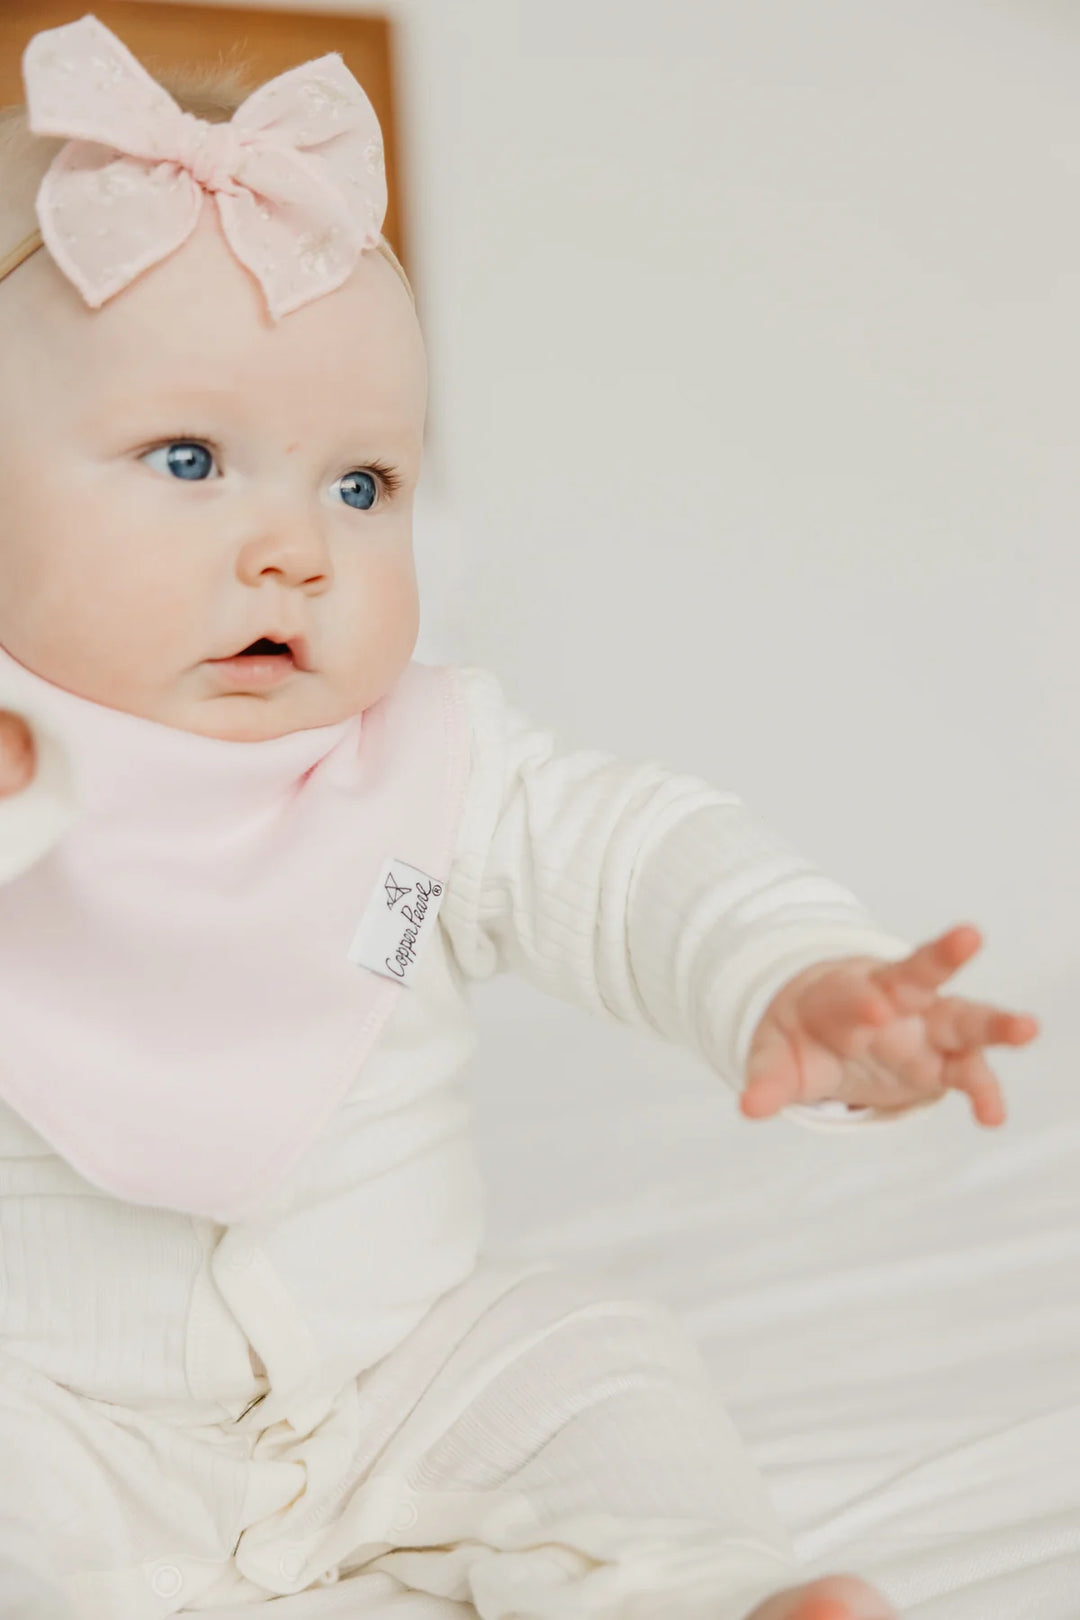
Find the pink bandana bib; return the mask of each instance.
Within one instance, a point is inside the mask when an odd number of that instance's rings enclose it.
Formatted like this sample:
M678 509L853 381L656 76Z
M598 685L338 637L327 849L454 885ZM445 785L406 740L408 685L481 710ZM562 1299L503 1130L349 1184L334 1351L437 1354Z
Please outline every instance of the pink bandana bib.
M456 668L410 663L389 693L362 713L335 724L250 743L205 737L89 701L37 676L0 648L0 706L23 712L34 729L60 743L71 764L80 811L56 843L26 871L0 885L0 1095L91 1183L127 1201L177 1209L227 1224L248 1216L280 1185L352 1087L389 1013L414 982L434 926L457 836L467 777L469 740Z

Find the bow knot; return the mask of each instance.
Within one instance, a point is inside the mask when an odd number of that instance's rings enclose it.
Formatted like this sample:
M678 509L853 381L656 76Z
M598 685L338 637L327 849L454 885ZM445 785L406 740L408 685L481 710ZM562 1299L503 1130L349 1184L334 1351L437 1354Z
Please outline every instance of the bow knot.
M178 116L173 161L189 171L194 181L205 190L213 192L222 191L237 195L240 189L235 182L244 143L232 123L212 123L182 111Z
M29 128L34 134L70 137L54 157L36 195L42 238L53 260L94 309L185 242L195 229L206 193L212 196L228 246L262 286L272 320L344 284L363 250L377 247L388 200L380 128L372 104L337 52L288 70L255 90L225 123L213 123L186 113L99 19L88 13L78 21L34 34L23 53Z

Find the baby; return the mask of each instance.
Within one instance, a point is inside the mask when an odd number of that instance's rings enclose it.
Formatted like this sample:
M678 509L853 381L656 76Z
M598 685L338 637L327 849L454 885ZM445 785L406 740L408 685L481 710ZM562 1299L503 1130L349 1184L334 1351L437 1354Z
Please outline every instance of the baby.
M470 982L513 968L547 992L693 1050L740 1093L743 1114L864 1130L960 1089L985 1126L1005 1117L984 1048L1031 1041L1035 1020L938 993L981 942L966 926L911 951L723 790L658 766L570 750L511 709L490 672L413 661L419 618L411 529L426 406L425 352L407 278L380 233L387 198L378 125L368 99L336 53L293 69L247 96L226 78L155 81L91 15L35 36L23 58L28 106L5 110L0 151L0 736L0 1456L0 1611L6 1620L146 1620L175 1612L234 1616L273 1599L277 1620L339 1615L554 1620L878 1620L894 1610L853 1575L807 1581L692 1340L668 1310L571 1270L483 1256L482 1199L469 1135Z

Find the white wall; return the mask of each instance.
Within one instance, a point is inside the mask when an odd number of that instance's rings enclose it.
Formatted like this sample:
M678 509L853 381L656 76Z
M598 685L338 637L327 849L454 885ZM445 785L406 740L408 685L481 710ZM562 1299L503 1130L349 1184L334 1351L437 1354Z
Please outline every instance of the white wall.
M1048 1033L1080 1029L1078 697L1080 269L1080 12L1054 0L664 0L390 0L400 24L413 257L432 369L431 446L417 541L426 585L438 596L417 655L488 663L519 706L580 744L658 759L731 787L913 942L967 919L985 929L987 948L955 986L1042 1015ZM517 1039L523 1018L580 1073L595 1061L624 1085L709 1084L695 1065L505 982L478 999L488 1027L481 1084L507 1110L558 1084ZM997 1065L1016 1087L1040 1083L1035 1048Z

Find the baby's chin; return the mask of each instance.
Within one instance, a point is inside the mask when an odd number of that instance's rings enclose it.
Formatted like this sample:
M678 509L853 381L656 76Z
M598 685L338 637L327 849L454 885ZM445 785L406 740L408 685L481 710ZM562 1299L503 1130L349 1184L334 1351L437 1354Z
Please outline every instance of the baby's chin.
M268 740L297 732L332 725L344 717L336 713L333 719L326 715L316 715L295 711L287 712L283 706L267 705L265 700L237 695L208 705L191 714L179 713L161 722L195 734L230 741L249 742Z
M300 731L336 725L360 712L366 700L358 695L337 693L311 673L297 672L275 689L261 692L215 689L212 680L204 682L204 692L197 696L185 695L154 706L145 717L205 736L234 741L262 741Z
M86 660L69 660L62 668L41 657L12 649L13 656L42 678L94 704L131 714L169 728L229 741L263 741L301 731L336 725L356 714L375 699L357 690L341 690L315 671L293 671L269 691L246 691L222 681L204 664L184 672L178 681L153 689L135 686L120 673L98 669L88 678Z

